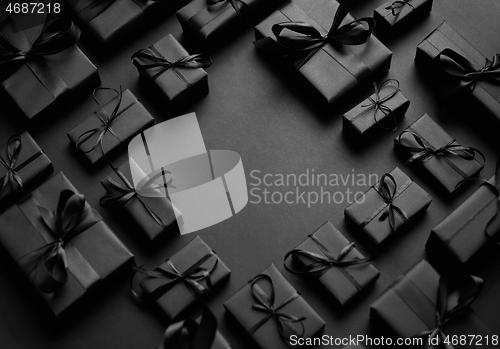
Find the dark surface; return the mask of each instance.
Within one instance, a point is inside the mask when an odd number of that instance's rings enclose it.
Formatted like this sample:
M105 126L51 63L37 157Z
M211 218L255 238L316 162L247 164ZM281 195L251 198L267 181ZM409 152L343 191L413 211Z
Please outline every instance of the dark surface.
M324 333L336 337L363 334L382 336L382 328L369 321L369 304L396 278L425 256L424 246L432 228L477 189L477 183L465 186L450 196L429 178L415 169L407 168L393 150L393 138L424 113L428 113L451 135L465 144L481 149L488 160L481 174L484 179L492 176L500 139L496 136L500 123L477 105L449 109L441 113L427 82L418 73L413 61L417 44L445 19L453 27L489 58L499 51L500 3L496 0L441 0L435 2L430 16L392 38L380 38L394 53L391 70L379 83L389 77L399 79L402 91L412 103L397 132L382 132L362 142L352 141L342 133L341 115L372 93L371 86L336 107L324 108L317 95L306 93L294 78L284 74L280 68L261 57L252 44L254 32L251 28L213 53L214 64L208 69L210 94L187 109L175 112L169 111L158 95L139 84L138 74L130 59L133 52L151 45L170 32L185 45L180 27L173 14L156 26L151 25L121 48L112 52L102 52L90 42L83 40L80 46L98 68L104 86L130 88L158 122L195 110L208 149L229 149L241 154L250 190L257 181L249 176L252 170L261 170L260 179L265 173L301 174L314 169L315 173L336 174L382 174L398 166L435 198L430 207L404 234L375 249L344 223L343 210L349 203L333 204L277 204L250 204L233 218L197 232L217 253L232 271L230 282L209 300L208 304L219 319L220 330L235 348L251 348L255 346L224 310L221 304L270 263L275 263L283 274L327 323ZM129 292L128 279L124 276L104 290L72 318L60 324L52 323L37 302L22 275L8 256L0 253L0 339L2 348L154 348L158 346L168 322L158 309L144 307L134 301ZM99 206L99 198L106 193L98 181L111 171L104 163L90 167L70 146L66 133L97 109L89 91L79 100L56 111L40 126L30 129L30 133L53 161L56 173L61 170L100 212L106 221L135 255L138 263L159 263L191 240L196 235L178 236L174 229L172 237L150 244L140 234L128 229L128 221ZM282 264L283 256L328 219L350 240L358 239L358 247L365 254L377 254L373 264L382 273L373 288L343 309L335 306L329 295L307 280L284 271ZM485 290L474 306L478 314L495 333L500 333L498 316L500 269L500 256L494 252L481 257L470 269L487 280ZM12 133L24 131L22 119L9 102L2 101L0 141L4 145ZM383 1L358 0L352 14L357 17L370 16ZM310 15L323 11L329 0L295 0ZM365 191L369 186L341 185L337 187L327 187L331 191ZM112 157L115 166L123 163L127 156L124 150ZM284 193L295 188L273 187L268 190ZM298 189L319 191L319 187L309 188Z

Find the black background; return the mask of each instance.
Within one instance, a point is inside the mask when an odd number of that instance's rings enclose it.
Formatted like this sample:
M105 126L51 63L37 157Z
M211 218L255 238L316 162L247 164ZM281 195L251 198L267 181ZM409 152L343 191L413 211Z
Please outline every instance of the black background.
M30 133L52 160L56 171L62 171L99 211L107 222L135 255L138 263L159 263L176 251L198 234L215 250L233 272L229 283L208 300L208 304L218 317L220 330L235 348L253 348L252 343L241 329L232 323L221 305L247 281L273 262L327 323L324 333L337 337L362 334L377 336L383 334L369 319L369 306L376 296L405 271L425 256L424 245L432 228L477 189L477 184L472 184L450 196L419 172L405 167L393 150L393 139L398 132L378 132L376 136L362 142L353 142L342 134L341 115L373 92L368 87L339 106L327 107L312 94L304 93L304 89L279 68L260 56L253 45L253 30L249 29L211 54L214 64L208 69L210 94L182 111L170 111L158 96L139 83L138 74L130 59L133 52L151 45L170 32L184 44L181 28L172 14L113 52L103 52L85 36L79 45L99 69L103 86L130 88L154 116L156 123L192 111L196 111L207 149L231 149L241 154L248 184L256 182L248 176L253 169L262 173L300 174L313 169L318 173L338 173L382 174L399 166L435 198L426 213L413 223L407 233L376 249L360 241L359 247L365 252L378 255L373 263L382 273L374 287L343 309L338 308L317 283L311 283L283 270L281 258L324 222L330 219L350 240L359 238L357 233L345 225L343 211L347 204L316 204L309 208L303 204L247 204L246 208L231 219L187 236L173 236L151 244L130 228L127 220L100 207L99 198L105 193L99 182L111 170L104 164L91 167L71 149L66 133L97 109L90 93L82 94L76 103L63 106L38 126L29 128ZM157 309L146 309L131 298L126 275L117 279L73 317L60 323L50 320L9 257L0 254L0 347L6 348L156 348L168 323ZM493 174L498 146L499 121L474 104L441 112L426 81L421 78L414 65L415 48L424 37L445 20L487 57L499 52L500 4L497 0L436 0L430 16L394 37L381 40L395 53L388 76L399 80L403 92L412 103L398 130L402 130L424 113L428 113L460 143L482 149L488 162L480 175L487 179ZM472 271L486 279L486 289L473 307L495 333L500 333L500 280L499 259L494 252L481 258ZM8 101L3 100L0 109L0 143L4 145L11 134L24 131L22 117ZM332 5L328 0L295 0L313 18ZM371 16L374 9L385 1L356 1L352 14L356 17ZM126 147L111 159L116 166L126 160ZM296 188L272 188L283 192ZM332 188L344 192L347 187ZM349 188L358 191L368 187ZM321 24L329 26L329 19Z

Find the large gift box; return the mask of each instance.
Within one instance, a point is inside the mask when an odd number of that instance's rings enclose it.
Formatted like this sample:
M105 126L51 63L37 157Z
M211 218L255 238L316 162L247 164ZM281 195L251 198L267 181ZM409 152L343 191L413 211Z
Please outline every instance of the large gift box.
M323 18L311 18L295 4L288 2L255 27L255 44L258 49L276 60L285 63L295 71L329 103L336 103L361 84L372 81L376 75L390 68L392 52L376 38L370 35L375 23L373 18L361 18L358 23L347 11L348 1L340 5L336 2L332 2L332 6L322 12ZM316 22L320 21L330 23L335 14L335 19L330 29L326 29Z
M492 333L469 306L477 296L482 287L482 279L472 277L462 282L458 288L448 282L427 261L422 260L405 273L383 292L372 304L370 308L371 319L386 325L400 338L420 338L427 347L441 347L434 343L429 343L430 338L443 344L443 340L447 339L456 348L472 348L470 340L460 342L453 339L463 335L473 335L477 338L491 338ZM481 343L487 348L493 348L490 341Z
M208 85L208 78L207 74L203 68L211 65L211 61L209 57L199 54L190 55L178 41L170 34L169 34L162 39L148 48L140 50L133 54L132 60L141 75L144 79L158 88L163 94L170 105L181 106L195 101L208 94L209 90Z
M14 31L12 21L5 21L0 27L0 47L3 47L8 64L0 72L0 81L2 88L6 93L30 120L69 95L77 92L87 87L94 86L100 82L96 67L76 45L80 34L79 30L68 18L61 18L51 22L37 26L28 30Z
M325 327L325 322L282 275L272 263L268 268L251 280L227 301L223 305L252 337L261 349L284 349L289 348L290 343L293 339L310 338L320 332Z
M428 172L450 193L451 193L465 180L478 174L484 165L484 158L481 152L474 148L461 145L441 128L429 115L425 114L394 139L395 148L400 151L408 158L406 163L422 167Z
M130 90L120 91L105 88L104 90L111 90L115 92L116 96L110 100L99 109L67 133L69 140L85 157L90 163L94 164L103 159L104 156L112 153L121 146L125 144L137 134L141 131L154 124L154 119ZM104 89L98 87L95 92Z
M290 272L298 274L311 275L317 278L328 290L333 295L340 305L345 304L375 281L381 273L355 248L353 243L351 243L335 228L331 222L326 222L293 250L287 253L285 257L285 268ZM292 258L292 263L287 265L286 260L290 255Z
M24 193L23 188L28 187L38 179L52 172L53 168L51 161L48 157L33 139L28 132L24 132L23 134L11 136L6 145L0 151L0 208L12 203L12 201L18 198Z
M229 279L231 272L215 252L198 236L160 265L153 269L148 269L144 267L135 268L136 272L133 283L133 291L140 298L156 302L170 319L174 319L183 311L196 302L199 298L211 293Z
M371 241L376 244L380 243L387 238L398 231L402 226L422 211L426 210L432 201L432 197L402 171L397 167L389 173L384 174L379 181L360 197L356 198L355 202L346 208L344 212L346 217L364 232Z
M440 98L446 100L457 94L468 94L500 119L500 87L498 75L500 57L498 53L490 59L486 57L468 42L447 23L443 22L417 46L415 61L418 66L432 78L438 88Z
M236 1L226 0L193 0L176 13L177 18L184 32L204 43L206 47L213 47L224 42L236 33L242 30L257 18L261 17L277 7L284 0L240 0Z
M81 299L93 289L132 261L133 256L102 219L98 212L89 206L85 199L68 180L63 173L59 173L43 184L17 205L12 207L0 216L0 242L28 277L52 311L57 316L66 313L67 309Z
M431 12L432 8L433 0L389 0L374 10L374 18L377 23L377 28L381 28L387 31L394 31L407 26Z

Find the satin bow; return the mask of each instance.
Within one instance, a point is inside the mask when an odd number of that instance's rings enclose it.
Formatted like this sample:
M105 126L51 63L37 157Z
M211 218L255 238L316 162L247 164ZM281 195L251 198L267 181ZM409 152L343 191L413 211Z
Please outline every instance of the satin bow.
M406 5L407 5L413 10L415 9L413 5L409 2L412 0L397 0L399 1L395 1L389 6L385 7L386 10L391 10L392 15L395 16L399 15L404 7Z
M375 92L375 98L369 97L368 100L372 103L360 106L366 108L359 116L363 115L373 109L374 109L374 120L376 124L380 127L384 129L393 131L397 129L398 125L397 121L392 111L389 107L385 106L384 103L394 97L399 91L399 82L394 79L390 79L385 81L378 87L376 83L373 83L374 88ZM376 117L378 109L386 116L391 115L393 119L395 126L392 128L388 128L380 124ZM392 88L395 90L382 98L380 96L380 92L386 88Z
M275 305L275 289L271 277L265 274L260 274L253 279L250 284L252 295L257 302L252 305L252 309L262 312L266 314L262 319L248 331L251 335L261 327L265 322L271 318L275 321L280 335L284 340L288 340L292 334L302 339L305 331L303 322L307 317L297 317L280 311L282 308L300 296L296 291L280 305ZM257 283L260 280L266 280L270 283L271 289L271 294L267 295ZM300 331L293 325L298 322L301 326Z
M396 182L394 178L391 174L387 173L382 176L382 177L379 183L378 188L374 188L380 195L388 206L385 211L379 218L380 222L388 218L391 227L393 231L397 231L396 227L395 214L396 213L402 218L404 222L407 222L409 219L406 213L400 208L393 203L396 197L397 186ZM392 191L389 186L386 182L386 178L390 180L393 185Z
M244 5L246 5L243 1L239 0L207 0L207 4L210 6L226 1L228 1L235 10L239 18L241 18L241 11L238 5L238 2Z
M9 183L13 187L18 186L23 189L23 183L21 178L17 172L15 171L15 167L21 151L22 149L22 143L20 135L15 135L10 137L7 144L6 155L7 153L7 159L4 159L0 153L0 163L8 170L4 177L2 185L0 188L0 194L4 189Z

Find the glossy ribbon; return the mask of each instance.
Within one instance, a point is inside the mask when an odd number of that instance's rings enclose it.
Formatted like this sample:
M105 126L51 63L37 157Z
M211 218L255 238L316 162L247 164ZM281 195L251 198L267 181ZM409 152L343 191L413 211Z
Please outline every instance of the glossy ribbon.
M397 0L399 1L395 1L389 6L385 7L386 10L391 10L392 15L394 16L398 16L401 12L405 5L409 6L413 11L415 9L413 5L409 2L412 0Z
M22 149L22 143L20 135L14 135L10 137L7 143L6 153L7 157L5 160L0 153L0 164L4 166L8 170L4 177L2 184L0 188L0 195L4 189L9 183L13 189L16 185L23 189L23 182L21 178L17 172L15 167L20 154Z
M39 290L45 293L52 293L67 282L67 269L69 269L85 289L99 278L95 271L71 243L72 239L99 222L101 218L95 214L93 210L85 208L85 197L68 189L61 191L56 211L52 211L42 206L38 206L41 218L53 236L55 240L23 256L18 262L21 267L28 275L35 271L34 282Z
M361 258L355 257L351 259L345 259L346 255L354 248L354 242L349 243L343 248L338 256L334 257L330 251L321 242L321 241L311 234L309 237L321 251L324 255L300 249L295 249L288 252L284 258L284 266L287 271L296 274L312 274L319 278L329 270L330 268L335 267L342 272L345 277L355 286L358 291L362 291L362 287L345 268L352 265L364 264L369 262L371 258ZM309 264L302 263L299 267L294 269L289 267L286 263L287 258L291 256L292 258L305 257L313 262Z

